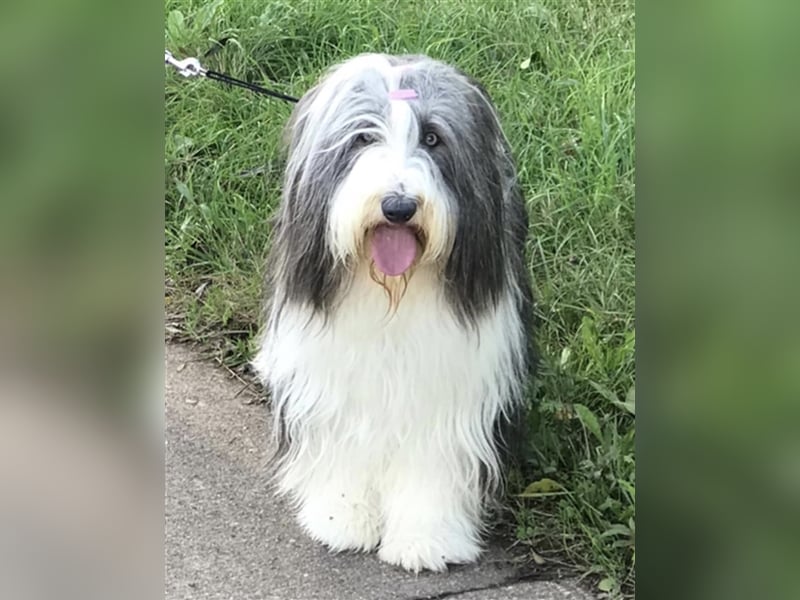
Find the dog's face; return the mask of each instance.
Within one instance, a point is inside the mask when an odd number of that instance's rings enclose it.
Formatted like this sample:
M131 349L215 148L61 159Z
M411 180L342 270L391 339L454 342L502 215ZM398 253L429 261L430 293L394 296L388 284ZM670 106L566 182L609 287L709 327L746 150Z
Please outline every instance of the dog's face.
M493 105L486 93L477 83L450 66L424 57L407 56L361 55L334 68L300 100L289 125L289 153L285 187L276 243L283 246L283 269L294 269L294 275L286 273L287 294L321 307L331 302L345 280L365 264L374 279L390 291L406 285L416 269L433 268L455 295L476 307L498 293L504 278L503 217L505 199L514 187L514 169Z

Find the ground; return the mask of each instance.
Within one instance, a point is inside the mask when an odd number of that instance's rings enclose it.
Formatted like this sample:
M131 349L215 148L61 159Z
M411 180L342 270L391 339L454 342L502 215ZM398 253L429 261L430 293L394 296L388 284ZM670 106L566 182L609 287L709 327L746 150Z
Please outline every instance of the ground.
M493 96L516 158L532 224L529 259L537 300L537 337L543 361L531 399L527 462L511 481L509 502L514 512L507 527L531 560L575 568L596 592L614 597L632 593L635 558L634 359L635 342L634 211L634 14L633 0L512 0L490 3L477 0L396 1L366 0L356 3L337 0L246 2L167 0L165 44L177 57L201 56L205 66L294 95L301 95L328 65L363 51L420 52L453 63L479 79ZM188 80L166 72L166 263L168 331L171 337L200 342L210 356L239 374L253 350L252 339L259 326L264 258L269 244L268 219L278 200L281 180L281 133L292 105L202 79Z

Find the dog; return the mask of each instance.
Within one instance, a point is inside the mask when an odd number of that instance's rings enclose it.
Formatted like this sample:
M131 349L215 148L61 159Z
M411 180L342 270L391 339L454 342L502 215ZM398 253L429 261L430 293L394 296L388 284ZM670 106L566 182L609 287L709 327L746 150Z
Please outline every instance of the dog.
M533 362L531 281L525 257L528 218L512 155L492 100L480 84L454 67L424 56L363 54L332 67L300 100L289 119L284 189L274 220L268 266L265 322L252 365L271 396L277 448L276 489L289 496L303 530L333 551L377 549L379 559L413 572L446 570L448 564L475 562L484 547L487 509L503 482L504 431L523 407Z

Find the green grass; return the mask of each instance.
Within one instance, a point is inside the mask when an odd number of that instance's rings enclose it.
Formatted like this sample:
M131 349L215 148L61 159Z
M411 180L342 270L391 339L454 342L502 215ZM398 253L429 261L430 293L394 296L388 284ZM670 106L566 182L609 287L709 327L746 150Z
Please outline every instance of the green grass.
M635 556L634 393L634 1L560 0L489 2L483 0L393 1L282 1L244 2L167 0L165 45L178 57L202 53L223 37L231 41L203 62L209 67L300 96L330 64L364 51L419 52L456 64L482 81L494 97L516 156L531 217L530 267L534 278L540 324L537 335L543 359L531 415L529 464L511 491L524 494L512 496L517 538L552 564L568 563L587 575L586 583L612 597L632 593ZM258 326L263 262L269 242L268 218L278 201L281 175L280 138L292 106L205 80L186 80L169 71L166 80L166 264L168 320L180 336L202 341L231 368L242 364L252 350L251 339ZM256 176L242 173L267 165Z

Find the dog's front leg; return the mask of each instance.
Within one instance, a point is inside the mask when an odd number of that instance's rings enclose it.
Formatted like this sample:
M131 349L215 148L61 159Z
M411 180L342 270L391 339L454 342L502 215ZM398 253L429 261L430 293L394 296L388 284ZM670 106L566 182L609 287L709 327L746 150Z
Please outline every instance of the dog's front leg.
M414 572L424 570L445 571L448 563L467 563L475 561L481 552L480 537L480 493L477 481L472 481L463 462L431 452L424 452L412 458L400 456L390 471L384 498L385 530L379 553L379 559Z
M311 537L323 543L333 551L354 550L374 550L380 539L381 518L376 492L371 482L368 466L362 463L364 452L348 451L346 447L338 447L334 456L327 455L324 466L318 465L294 493L299 505L298 520Z

